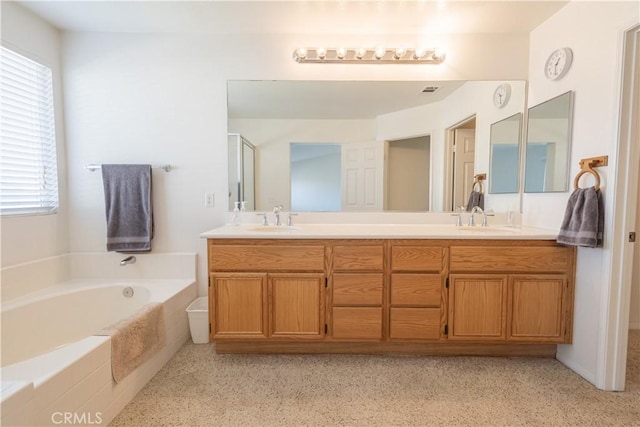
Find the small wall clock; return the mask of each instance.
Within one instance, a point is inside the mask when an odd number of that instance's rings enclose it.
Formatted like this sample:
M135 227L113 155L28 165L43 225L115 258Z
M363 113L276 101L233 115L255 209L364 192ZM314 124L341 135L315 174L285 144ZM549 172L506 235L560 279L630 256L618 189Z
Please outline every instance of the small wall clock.
M500 85L495 89L493 97L493 101L495 106L499 108L503 107L508 103L511 93L511 86L506 83Z
M564 48L558 49L551 53L545 64L545 74L548 79L553 80L557 80L563 77L568 71L572 63L573 56L571 48Z

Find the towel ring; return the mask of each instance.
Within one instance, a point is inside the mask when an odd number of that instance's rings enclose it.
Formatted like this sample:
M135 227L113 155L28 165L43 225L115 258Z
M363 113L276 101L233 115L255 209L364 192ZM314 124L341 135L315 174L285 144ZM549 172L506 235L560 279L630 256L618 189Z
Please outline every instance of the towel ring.
M481 180L477 180L473 182L471 190L472 192L475 191L476 185L480 186L479 187L479 192L482 193L483 191L483 185Z
M576 189L580 188L579 185L579 181L582 176L587 173L589 173L593 175L596 181L594 186L595 190L599 190L600 188L600 177L598 173L589 167L586 168L588 169L582 169L576 176L574 180L574 189Z

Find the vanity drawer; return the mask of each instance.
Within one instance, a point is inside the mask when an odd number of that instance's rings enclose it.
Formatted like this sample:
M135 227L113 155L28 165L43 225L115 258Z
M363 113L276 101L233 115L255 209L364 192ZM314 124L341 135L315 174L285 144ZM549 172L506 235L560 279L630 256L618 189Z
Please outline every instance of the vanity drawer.
M221 245L209 244L209 269L215 271L324 271L324 245L271 245L265 246L243 245Z
M441 271L443 262L443 248L436 246L431 247L427 246L393 246L391 253L391 262L392 270L425 271Z
M383 245L355 245L333 246L333 270L352 271L382 271L383 267Z
M440 275L436 274L405 274L393 273L391 279L391 305L410 305L417 306L417 305L438 307L441 303L442 280Z
M332 310L332 337L340 339L365 339L369 340L374 339L379 341L382 337L382 308L378 307L334 307Z
M390 308L390 339L438 339L440 335L440 308Z
M499 246L452 246L450 250L450 271L455 272L466 272L470 271L493 272L566 272L570 265L573 253L570 248L558 246L531 246L527 247Z
M383 273L336 273L333 277L333 296L332 303L336 305L382 305L383 283Z

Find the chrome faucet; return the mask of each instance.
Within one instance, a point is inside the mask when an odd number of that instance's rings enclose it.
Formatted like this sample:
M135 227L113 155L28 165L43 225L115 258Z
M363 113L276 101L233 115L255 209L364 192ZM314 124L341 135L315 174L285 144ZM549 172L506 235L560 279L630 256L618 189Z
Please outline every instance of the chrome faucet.
M474 206L471 210L470 213L469 222L468 226L475 226L474 215L474 213L478 212L482 214L483 218L481 226L485 227L488 225L486 213L478 206Z
M136 257L134 256L128 256L120 261L120 266L125 266L128 264L134 264L136 261Z
M281 226L280 213L283 207L282 205L278 205L273 208L273 212L275 216L275 226Z
M459 206L456 210L456 212L451 215L456 217L456 227L462 227L462 212L464 212L465 208L464 206Z

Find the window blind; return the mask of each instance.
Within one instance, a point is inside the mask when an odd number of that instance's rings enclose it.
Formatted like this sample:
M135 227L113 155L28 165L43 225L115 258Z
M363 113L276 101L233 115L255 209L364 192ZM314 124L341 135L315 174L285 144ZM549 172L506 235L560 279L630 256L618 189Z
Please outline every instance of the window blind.
M51 69L4 47L0 47L0 215L44 214L56 212L58 206L58 195L56 149Z

